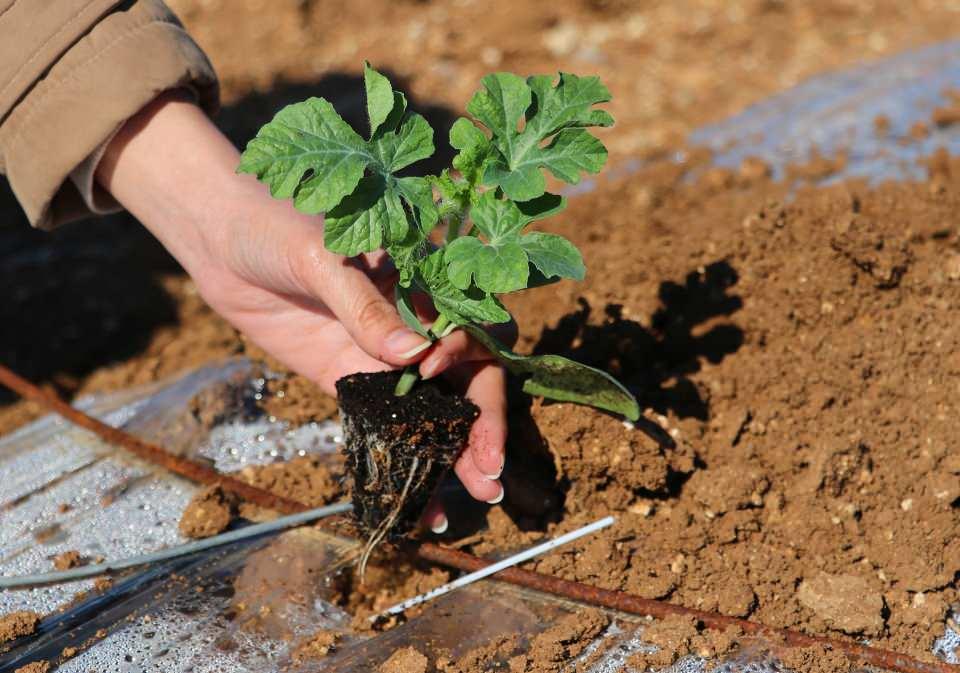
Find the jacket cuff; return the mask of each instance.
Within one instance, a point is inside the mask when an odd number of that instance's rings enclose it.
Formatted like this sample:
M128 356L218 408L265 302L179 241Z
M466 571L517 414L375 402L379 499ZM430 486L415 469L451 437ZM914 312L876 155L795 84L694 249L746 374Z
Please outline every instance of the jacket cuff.
M210 62L160 0L140 0L128 9L108 15L61 58L11 113L1 129L8 179L32 225L45 229L104 210L120 209L114 200L93 185L92 174L106 144L121 125L160 93L172 88L188 88L208 113L214 112L218 104L218 84Z

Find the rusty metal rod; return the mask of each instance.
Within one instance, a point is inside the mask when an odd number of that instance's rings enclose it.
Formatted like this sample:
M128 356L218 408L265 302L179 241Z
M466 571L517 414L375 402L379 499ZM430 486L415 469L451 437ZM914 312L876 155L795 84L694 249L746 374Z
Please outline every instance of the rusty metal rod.
M164 468L191 481L210 485L219 484L224 490L232 492L251 503L287 514L298 513L310 508L294 500L260 489L234 478L222 474L213 467L171 453L161 447L145 441L122 430L109 425L71 406L53 393L49 393L18 375L0 363L0 382L24 398L35 402L77 425L92 432L109 444L122 447L144 460Z
M745 634L767 638L774 648L781 643L788 647L824 646L836 650L861 663L900 673L960 673L960 666L939 662L924 662L909 656L852 642L804 634L796 631L765 626L759 623L655 600L646 599L620 591L609 590L520 568L509 568L493 575L496 579L593 606L606 608L630 614L661 619L673 616L693 617L714 631L738 626ZM284 513L294 513L308 510L307 506L297 501L277 495L224 475L212 468L184 457L171 454L164 449L104 423L74 408L54 394L46 392L0 364L0 383L27 399L34 401L79 426L91 431L108 443L124 448L141 458L198 483L217 484L252 503ZM470 572L481 569L493 563L461 551L430 543L422 543L416 550L417 556L427 561Z

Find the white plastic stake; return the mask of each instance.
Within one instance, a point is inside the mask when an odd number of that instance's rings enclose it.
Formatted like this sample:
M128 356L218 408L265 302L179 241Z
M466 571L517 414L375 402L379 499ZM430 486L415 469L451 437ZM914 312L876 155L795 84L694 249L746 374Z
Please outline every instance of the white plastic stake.
M390 608L380 615L371 616L370 621L374 621L382 615L393 615L401 613L410 608L492 575L504 569L518 564L582 537L600 530L613 524L615 520L611 515L593 523L509 557L475 572L463 576L447 584L420 595L397 604Z

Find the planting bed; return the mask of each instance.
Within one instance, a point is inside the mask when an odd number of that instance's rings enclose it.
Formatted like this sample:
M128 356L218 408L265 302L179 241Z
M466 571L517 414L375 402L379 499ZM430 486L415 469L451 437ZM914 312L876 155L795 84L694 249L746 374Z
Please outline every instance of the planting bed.
M523 317L518 352L558 352L611 372L637 394L646 412L637 430L593 409L529 400L513 391L504 506L477 510L449 483L443 493L454 505L447 541L479 555L499 555L613 513L616 525L526 566L560 577L813 634L861 640L923 659L937 654L956 662L958 638L940 640L957 597L960 566L960 418L960 332L956 323L960 299L960 162L935 149L957 141L951 115L931 111L948 100L928 90L929 98L890 108L862 106L846 137L837 118L812 105L800 121L765 122L766 138L731 151L730 138L742 140L750 121L702 131L697 140L713 144L726 168L717 168L696 148L679 154L683 161L651 161L577 196L552 228L582 249L589 271L586 283L558 285L508 299L508 309ZM158 607L145 596L106 589L104 605L131 605L133 629L114 628L99 646L95 627L83 631L93 644L67 671L125 655L168 668L295 664L306 670L480 670L555 671L575 656L582 670L609 671L668 666L688 654L762 660L761 647L732 632L708 633L691 620L668 620L641 632L645 647L630 620L488 585L449 598L371 635L366 616L448 580L452 574L383 550L373 559L362 587L348 571L327 574L357 551L355 544L304 529L177 568L188 580L161 585L176 598ZM104 537L103 526L74 526L84 512L135 522L130 537L146 548L178 542L177 523L193 488L96 453L101 447L3 492L1 522L19 535L3 538L3 571L51 569L54 554L76 549L85 557L121 554L125 532ZM221 470L314 505L338 497L342 464L313 456L333 449L334 425L309 426L328 417L334 406L297 376L266 381L260 402L269 415L308 423L286 438L273 422L219 406L225 389L196 383L178 404L186 409L182 428L162 414L133 428L180 450L203 444L210 428L234 427L245 414L246 439L220 440L210 457ZM170 322L141 354L87 376L69 361L52 380L62 391L125 388L225 354L261 355L208 312L183 279L163 281L177 300L146 322ZM784 663L796 671L844 671L853 665L837 653L818 649L777 651ZM61 607L84 585L5 595L2 611ZM152 626L172 643L194 625L199 635L188 660L141 650ZM41 502L66 474L96 472L75 503ZM851 136L872 150L805 164L815 130L832 151ZM845 166L869 175L913 175L914 181L872 185L833 174ZM957 87L956 73L943 67L955 44L916 72ZM58 441L49 422L33 445L75 456L74 435ZM206 532L239 511L232 503L207 509L195 529ZM65 632L44 641L48 658L80 643ZM916 140L909 130L921 117L933 133ZM137 313L122 302L104 311L108 318ZM242 458L258 463L281 457L292 462L253 470ZM94 305L83 318L102 327L104 313ZM135 404L112 417L118 423L142 409ZM257 519L267 514L240 507L239 515ZM698 670L687 658L674 670ZM900 100L882 91L869 100ZM255 450L262 432L268 452ZM26 505L44 512L31 520ZM20 422L8 413L5 430ZM22 418L37 413L21 404Z

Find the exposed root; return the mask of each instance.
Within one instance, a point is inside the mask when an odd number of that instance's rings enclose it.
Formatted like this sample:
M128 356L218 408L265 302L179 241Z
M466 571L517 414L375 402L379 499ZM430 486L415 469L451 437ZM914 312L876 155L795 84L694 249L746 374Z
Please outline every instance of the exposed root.
M414 456L411 462L411 466L403 488L392 511L378 526L368 540L360 556L359 569L359 575L362 584L368 561L373 551L386 535L397 520L408 495L419 465L419 457Z

